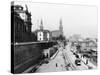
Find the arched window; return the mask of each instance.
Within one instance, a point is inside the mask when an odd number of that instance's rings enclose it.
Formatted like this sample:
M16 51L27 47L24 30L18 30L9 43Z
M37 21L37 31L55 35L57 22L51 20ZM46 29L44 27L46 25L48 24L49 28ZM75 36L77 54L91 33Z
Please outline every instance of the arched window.
M49 32L48 34L47 32L47 38L49 41L50 36Z
M38 41L43 41L43 32L38 32Z

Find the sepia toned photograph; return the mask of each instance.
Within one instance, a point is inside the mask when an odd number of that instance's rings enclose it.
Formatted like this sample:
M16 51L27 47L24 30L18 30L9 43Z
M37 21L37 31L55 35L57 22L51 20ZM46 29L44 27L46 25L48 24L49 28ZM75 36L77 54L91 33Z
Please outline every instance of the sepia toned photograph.
M96 6L88 5L69 5L65 4L45 3L32 2L24 1L14 1L12 2L11 3L11 73L17 74L30 73L37 73L54 72L71 71L88 70L97 69L98 65L98 44L97 46L98 40L98 14L98 10Z

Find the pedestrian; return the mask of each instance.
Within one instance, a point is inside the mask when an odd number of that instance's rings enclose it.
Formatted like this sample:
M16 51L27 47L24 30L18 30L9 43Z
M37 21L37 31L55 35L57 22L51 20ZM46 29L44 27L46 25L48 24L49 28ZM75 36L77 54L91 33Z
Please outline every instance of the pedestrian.
M56 67L58 67L57 63L56 62Z
M88 58L86 61L86 64L88 64Z

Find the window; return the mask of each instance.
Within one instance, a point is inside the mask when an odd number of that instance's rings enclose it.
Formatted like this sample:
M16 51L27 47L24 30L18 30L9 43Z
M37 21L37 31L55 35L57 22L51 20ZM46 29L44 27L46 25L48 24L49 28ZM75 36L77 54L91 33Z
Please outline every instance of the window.
M47 34L47 38L49 41L50 36L48 32Z
M43 32L38 32L38 41L43 41Z

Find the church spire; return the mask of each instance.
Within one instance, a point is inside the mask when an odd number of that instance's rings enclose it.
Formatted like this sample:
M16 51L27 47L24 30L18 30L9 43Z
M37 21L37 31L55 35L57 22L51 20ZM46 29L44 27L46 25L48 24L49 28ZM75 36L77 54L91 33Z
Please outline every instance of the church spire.
M41 18L40 30L43 30L43 22Z
M62 23L62 19L60 19L60 24L59 29L62 35L63 35L63 28Z

